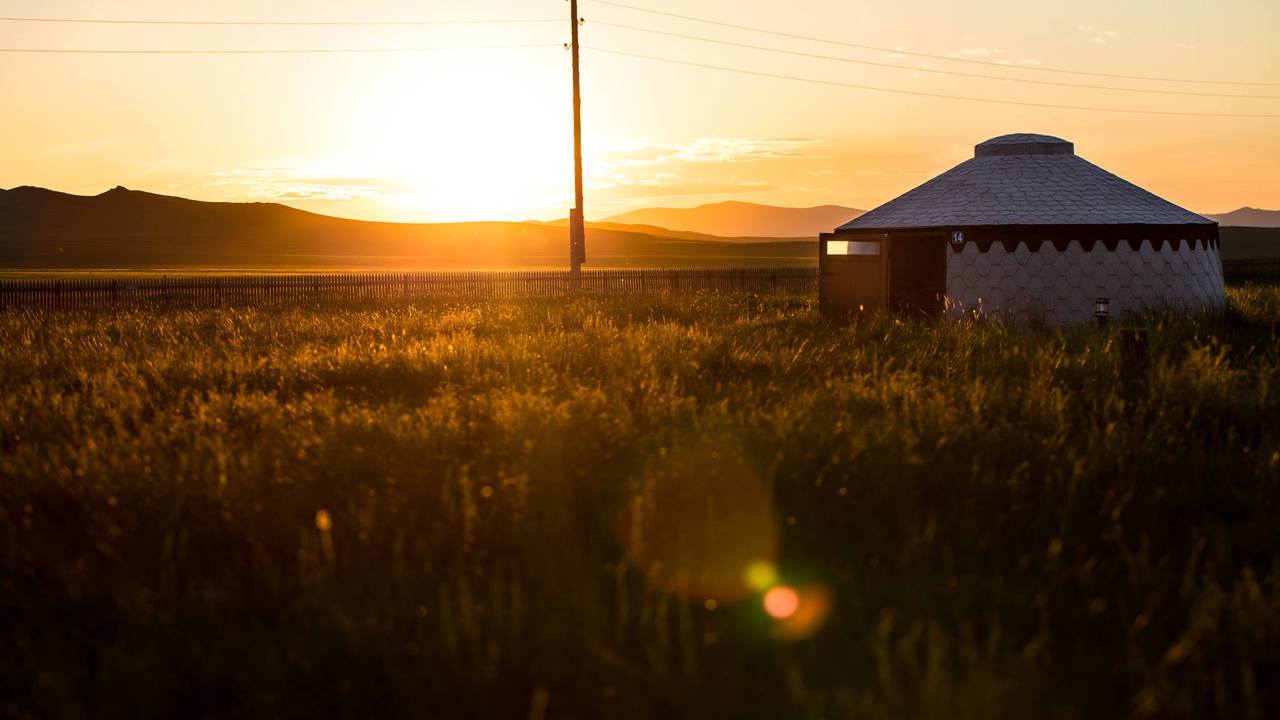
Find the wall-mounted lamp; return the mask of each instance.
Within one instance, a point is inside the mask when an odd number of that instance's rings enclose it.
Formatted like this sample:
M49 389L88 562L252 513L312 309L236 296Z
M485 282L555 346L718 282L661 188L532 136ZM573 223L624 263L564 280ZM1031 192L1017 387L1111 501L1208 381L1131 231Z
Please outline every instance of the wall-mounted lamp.
M1109 298L1095 298L1095 310L1094 315L1095 319L1099 325L1105 325L1109 322L1110 316L1110 302Z

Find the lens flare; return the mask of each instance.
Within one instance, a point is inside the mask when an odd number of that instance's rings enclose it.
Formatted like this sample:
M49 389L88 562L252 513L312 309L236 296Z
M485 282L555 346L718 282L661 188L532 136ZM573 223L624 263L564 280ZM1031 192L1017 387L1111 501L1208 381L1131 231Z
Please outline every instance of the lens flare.
M763 604L766 612L773 618L777 620L785 620L795 615L800 606L800 596L795 589L785 585L781 585L771 589L764 595Z
M821 585L810 585L799 587L779 585L764 595L764 610L774 621L773 635L777 638L790 641L800 640L812 636L821 628L831 611L832 600L829 590Z
M773 564L778 556L780 534L770 491L760 479L747 453L730 437L700 437L685 440L650 457L635 480L633 497L620 510L618 532L631 560L654 588L697 602L713 597L719 606L745 599L776 583ZM757 590L746 570L759 563L764 569L755 573L763 583Z
M764 560L751 563L745 570L744 579L748 587L755 592L763 593L778 583L778 572L773 563Z

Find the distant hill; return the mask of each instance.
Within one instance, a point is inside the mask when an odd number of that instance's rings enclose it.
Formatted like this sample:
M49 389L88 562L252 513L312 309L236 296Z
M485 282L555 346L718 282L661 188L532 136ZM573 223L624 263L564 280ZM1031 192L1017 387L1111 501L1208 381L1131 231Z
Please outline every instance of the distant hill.
M789 208L734 201L729 201L690 208L652 208L637 210L606 218L605 222L654 226L726 237L750 236L759 237L817 237L818 233L827 232L863 214L862 210L833 205L827 205L808 208Z
M816 238L809 236L785 237L753 236L721 236L689 231L672 229L653 225L633 224L605 221L587 223L587 228L592 229L645 234L667 238L715 242L746 243L761 244L781 241L814 242ZM543 223L559 227L567 227L568 219L562 219Z
M1222 226L1280 228L1280 210L1267 210L1245 207L1237 210L1221 214L1208 214L1204 216L1217 222Z
M46 268L50 269L261 268L454 268L559 267L566 263L567 241L565 228L555 223L486 222L419 224L369 222L328 217L272 203L225 203L205 202L117 188L95 196L81 196L30 187L0 190L0 269ZM724 239L646 228L591 224L588 228L588 265L594 267L815 265L818 247L813 239L800 242L752 238Z

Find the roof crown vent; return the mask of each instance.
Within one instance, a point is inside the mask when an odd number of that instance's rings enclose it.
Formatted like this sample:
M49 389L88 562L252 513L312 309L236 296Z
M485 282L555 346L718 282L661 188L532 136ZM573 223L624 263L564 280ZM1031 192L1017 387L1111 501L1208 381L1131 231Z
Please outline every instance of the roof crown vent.
M1019 133L996 137L979 144L975 148L975 157L1007 156L1014 155L1074 155L1074 144L1054 136L1025 133Z

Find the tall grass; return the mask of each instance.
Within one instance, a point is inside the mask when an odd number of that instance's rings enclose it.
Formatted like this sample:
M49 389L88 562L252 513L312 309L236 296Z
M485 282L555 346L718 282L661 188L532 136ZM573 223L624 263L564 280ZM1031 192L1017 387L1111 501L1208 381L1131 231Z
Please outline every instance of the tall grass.
M1280 341L1280 289L1234 288L1227 320L1151 318L1150 365L1126 368L1111 333L1090 326L1061 332L969 323L931 324L876 318L848 326L821 321L808 297L707 296L499 303L0 315L0 636L0 711L19 717L95 716L756 717L1275 717L1280 711ZM770 620L742 572L763 560L821 612L800 625Z

